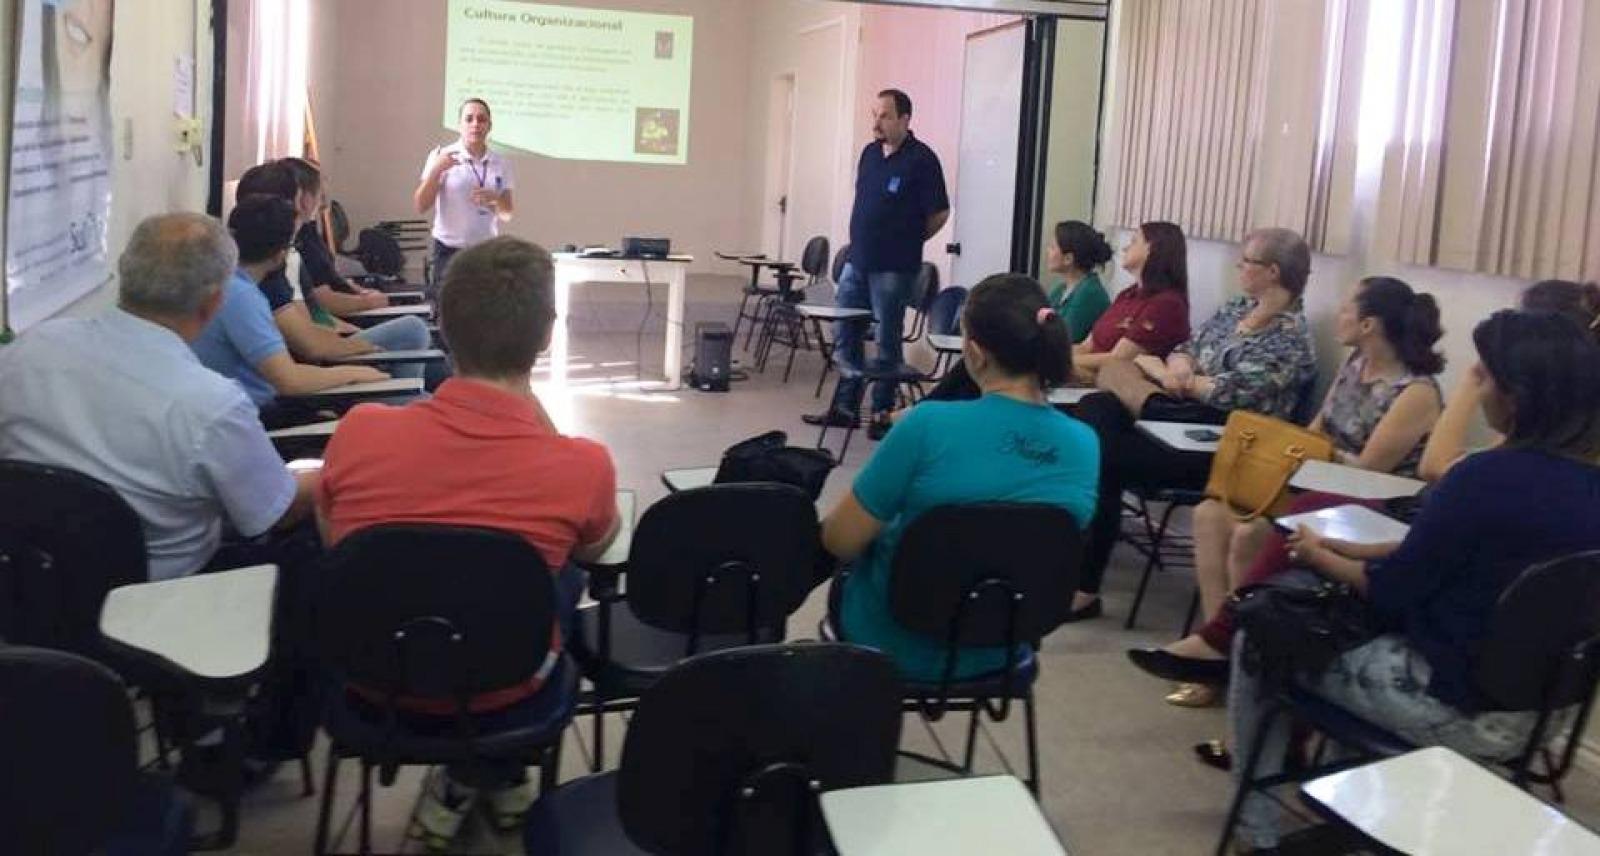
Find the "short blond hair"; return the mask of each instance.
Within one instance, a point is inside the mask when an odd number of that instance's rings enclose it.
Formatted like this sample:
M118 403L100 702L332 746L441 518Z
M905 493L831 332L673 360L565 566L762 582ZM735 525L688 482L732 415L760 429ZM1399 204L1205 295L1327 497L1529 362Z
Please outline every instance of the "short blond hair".
M537 245L508 235L487 240L454 256L447 267L439 300L440 326L457 369L464 374L485 377L507 377L530 373L540 352L547 348L556 316L554 302L554 262L549 252Z

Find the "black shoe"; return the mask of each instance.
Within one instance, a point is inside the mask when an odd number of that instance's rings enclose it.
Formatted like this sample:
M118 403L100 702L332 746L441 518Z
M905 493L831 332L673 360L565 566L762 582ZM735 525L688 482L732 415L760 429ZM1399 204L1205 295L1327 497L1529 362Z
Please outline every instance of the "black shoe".
M844 412L831 409L819 414L805 414L801 417L803 422L809 425L846 428L855 424L857 418Z
M233 785L242 792L251 790L271 780L282 762L245 756L236 761L240 768L229 771L227 754L219 743L201 746L191 746L183 754L175 777L177 783L193 793L213 797L225 795ZM234 779L234 784L230 786L230 779Z
M1104 609L1103 600L1098 597L1085 606L1070 610L1063 620L1063 623L1074 623L1101 617Z
M1129 649L1127 655L1131 662L1149 674L1171 681L1190 683L1222 684L1227 682L1230 665L1228 660L1211 660L1192 658L1176 655L1159 648Z
M1219 739L1195 744L1193 750L1197 758L1202 763L1213 768L1226 772L1232 769L1232 756L1224 741Z
M886 414L875 417L868 427L866 432L869 440L876 441L880 441L892 428L893 424Z

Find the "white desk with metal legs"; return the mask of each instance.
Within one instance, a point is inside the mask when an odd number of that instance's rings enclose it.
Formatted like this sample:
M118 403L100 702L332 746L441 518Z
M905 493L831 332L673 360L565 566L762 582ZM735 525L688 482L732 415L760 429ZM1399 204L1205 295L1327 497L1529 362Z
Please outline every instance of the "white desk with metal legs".
M1028 789L1013 776L981 777L851 788L821 794L821 811L840 856L966 856L970 854L1007 854L1011 856L1068 856Z
M666 390L676 390L681 386L684 315L687 270L694 257L685 255L675 255L662 259L589 256L573 253L554 253L556 317L550 351L551 381L559 385L566 382L570 344L567 326L572 288L585 283L617 283L637 285L667 285L667 308L663 362Z

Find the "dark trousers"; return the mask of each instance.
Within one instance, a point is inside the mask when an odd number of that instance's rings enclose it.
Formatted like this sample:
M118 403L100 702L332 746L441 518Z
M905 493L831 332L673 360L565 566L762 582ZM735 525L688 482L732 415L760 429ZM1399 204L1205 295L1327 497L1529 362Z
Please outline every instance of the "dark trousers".
M1199 490L1203 488L1209 474L1212 455L1174 450L1138 430L1134 425L1135 420L1114 394L1102 392L1087 396L1077 404L1076 417L1094 429L1101 442L1101 469L1096 510L1088 535L1079 590L1091 594L1098 593L1121 526L1122 492L1129 487L1150 490L1163 488ZM1143 415L1150 419L1159 402L1155 396L1146 403ZM1203 421L1209 424L1219 421L1214 416Z
M430 271L430 275L425 288L425 293L430 303L436 303L446 270L450 261L462 248L452 247L434 239L432 243Z
M968 371L963 360L957 360L933 388L921 400L952 401L972 400L982 397L982 391Z

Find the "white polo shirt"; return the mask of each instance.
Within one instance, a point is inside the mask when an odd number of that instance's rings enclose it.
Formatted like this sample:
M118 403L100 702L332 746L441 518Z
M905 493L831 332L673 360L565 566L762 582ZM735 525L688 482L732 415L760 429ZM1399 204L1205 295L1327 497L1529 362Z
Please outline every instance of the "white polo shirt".
M116 309L95 317L46 321L0 349L0 458L66 467L106 483L134 508L143 524L152 581L191 574L204 566L219 546L224 518L246 537L266 532L292 504L297 486L265 434L254 406L236 383L203 367L186 343L171 330Z
M447 246L463 249L497 236L499 232L500 220L492 210L478 206L471 200L471 192L480 188L507 191L514 189L515 179L510 162L490 148L482 159L471 159L461 141L439 148L437 157L449 157L458 154L460 162L446 171L441 178L439 191L434 207L432 237ZM434 154L424 164L420 179L426 179Z

